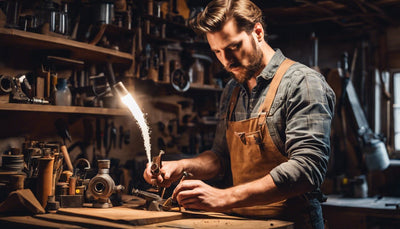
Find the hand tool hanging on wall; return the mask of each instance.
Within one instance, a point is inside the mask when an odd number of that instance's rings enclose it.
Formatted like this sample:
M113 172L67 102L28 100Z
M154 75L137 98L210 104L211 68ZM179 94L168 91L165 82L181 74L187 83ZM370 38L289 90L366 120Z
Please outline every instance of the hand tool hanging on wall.
M103 135L103 145L106 150L108 149L108 144L109 132L109 128L108 119L106 118L105 117L104 122L105 126L104 124Z
M60 118L55 121L55 125L57 130L58 135L63 139L62 145L60 148L60 150L63 154L65 162L69 171L73 172L74 171L73 169L72 162L71 162L67 147L66 146L66 139L68 139L71 143L72 139L68 130L67 125L64 120Z
M114 122L111 123L110 136L110 146L112 146L115 150L116 146L117 130L117 128L115 126Z
M98 118L96 118L96 146L99 151L101 151L102 143L102 137L101 124L101 120Z
M83 140L79 141L77 141L68 147L68 151L71 152L72 152L75 147L79 147L80 151L80 152L76 157L74 163L79 159L85 158L83 159L88 159L87 148L93 143L94 145L93 136L94 129L93 125L92 120L88 119L84 119L83 122Z
M122 145L124 137L124 130L122 124L119 128L119 148L122 149Z
M106 150L106 158L108 158L112 147L115 148L116 146L117 129L116 128L113 121L112 123L111 121L111 126L110 128L108 142L108 146Z
M109 62L107 62L106 65L105 74L107 78L107 80L110 85L111 88L116 82L116 80L112 64Z

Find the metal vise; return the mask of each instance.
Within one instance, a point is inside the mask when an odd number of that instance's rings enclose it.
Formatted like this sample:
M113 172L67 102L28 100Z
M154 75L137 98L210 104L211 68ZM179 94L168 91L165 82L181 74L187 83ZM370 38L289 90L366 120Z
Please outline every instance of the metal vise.
M144 191L136 189L134 189L133 191L132 189L132 194L142 198L145 199L146 203L146 209L150 211L169 211L175 204L177 207L177 203L175 202L170 198L166 200L163 199L158 195L154 193Z

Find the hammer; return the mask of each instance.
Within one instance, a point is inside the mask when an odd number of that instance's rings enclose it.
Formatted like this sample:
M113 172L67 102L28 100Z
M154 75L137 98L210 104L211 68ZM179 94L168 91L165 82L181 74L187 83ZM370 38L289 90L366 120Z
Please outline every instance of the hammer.
M153 157L150 169L152 174L153 175L157 176L160 175L160 170L162 166L162 156L165 152L162 150L160 150L159 155L154 157ZM164 187L162 191L161 198L162 199L164 195L165 191L166 188Z
M159 155L154 157L153 156L152 163L150 169L151 169L151 173L154 175L158 175L160 174L160 170L162 166L162 156L165 152L162 150L160 150Z

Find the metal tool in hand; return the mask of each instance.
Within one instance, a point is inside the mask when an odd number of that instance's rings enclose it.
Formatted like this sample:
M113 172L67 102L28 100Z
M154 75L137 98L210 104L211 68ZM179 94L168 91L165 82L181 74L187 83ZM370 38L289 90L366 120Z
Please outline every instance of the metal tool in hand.
M152 175L158 175L156 176L160 175L160 170L162 166L162 156L165 152L162 150L160 150L159 155L155 157L153 157L151 166L150 168Z
M152 174L152 175L156 176L160 175L161 171L160 170L162 166L162 156L165 152L162 150L160 150L159 155L154 157L153 157L150 169ZM162 191L161 198L162 199L164 195L165 191L166 188L164 187Z
M179 207L179 211L181 211L181 207L180 206L177 202L176 200L171 197L170 197L166 200L165 200L162 206L162 208L166 211L170 210L173 206L175 206ZM185 171L184 170L180 181L181 183L186 177L190 177L193 176L192 174Z
M134 189L133 191L132 189L132 194L142 198L145 199L146 203L146 209L150 211L168 211L172 208L173 204L172 199L170 201L169 199L165 200L158 195L154 193L143 191L142 190Z

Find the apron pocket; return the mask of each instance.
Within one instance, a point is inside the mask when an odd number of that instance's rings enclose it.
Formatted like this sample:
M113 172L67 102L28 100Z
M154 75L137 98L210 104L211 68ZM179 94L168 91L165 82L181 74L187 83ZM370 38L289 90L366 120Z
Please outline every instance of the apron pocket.
M244 145L259 145L261 148L263 145L263 137L260 131L258 129L257 131L251 132L245 133L247 132L235 132L235 134L241 141Z

